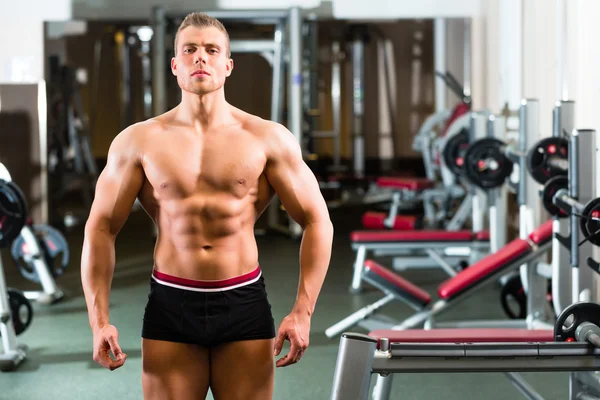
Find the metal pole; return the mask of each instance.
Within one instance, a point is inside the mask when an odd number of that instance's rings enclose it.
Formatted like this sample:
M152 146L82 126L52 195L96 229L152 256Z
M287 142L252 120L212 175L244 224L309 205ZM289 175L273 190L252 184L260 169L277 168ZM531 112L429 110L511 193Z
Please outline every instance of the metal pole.
M154 116L159 115L167 111L166 58L166 16L164 7L160 6L156 6L152 8L152 14L151 23L153 31L152 50L152 108Z
M446 56L446 18L436 18L434 22L434 71L445 73L447 69ZM434 82L435 100L435 112L440 112L446 108L446 97L447 91L444 82L437 77Z
M570 249L565 248L558 240L552 240L552 294L553 304L556 315L558 315L569 305L573 302L572 285L572 270L570 267ZM553 111L553 136L558 137L562 137L565 132L569 133L573 131L574 127L574 122L575 110L573 101L558 101ZM570 231L570 223L568 219L555 219L553 223L553 232L567 238Z
M289 83L288 81L289 89L289 121L288 123L290 131L295 135L302 146L302 73L301 69L302 63L301 19L300 11L299 7L291 7L289 14Z
M364 176L364 134L363 130L364 102L364 44L362 36L356 31L352 44L352 71L353 75L352 79L353 93L353 121L352 125L353 137L353 149L352 153L353 161L353 169L356 177L361 178Z
M472 228L474 232L480 232L485 230L485 220L487 213L487 196L485 192L472 184L473 201L472 212ZM487 127L488 113L484 112L475 113L471 113L470 132L471 142L487 137Z
M596 188L598 177L596 173L597 153L597 132L592 129L574 130L569 150L569 159L570 163L569 174L569 195L582 204L586 204L596 197ZM572 246L578 246L571 248L573 273L573 301L590 300L596 298L596 273L586 265L588 257L594 257L594 245L587 242L578 247L581 236L579 232L579 217L573 214L571 218L571 228ZM574 153L570 153L573 146Z
M464 93L466 97L471 95L471 45L472 23L470 19L466 18L464 21L464 42L463 65L463 71Z
M507 241L507 228L506 224L507 218L506 204L507 200L507 192L504 184L501 187L488 191L489 210L490 252L495 253L505 246ZM488 136L504 141L506 140L505 123L505 118L501 116L490 115L488 123Z

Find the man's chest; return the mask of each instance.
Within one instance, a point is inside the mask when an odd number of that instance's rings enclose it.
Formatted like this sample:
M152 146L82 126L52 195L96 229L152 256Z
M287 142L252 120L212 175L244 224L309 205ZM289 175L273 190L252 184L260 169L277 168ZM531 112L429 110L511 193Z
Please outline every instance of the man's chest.
M257 185L259 179L264 171L266 160L264 148L260 142L238 135L223 135L222 137L191 140L175 138L155 143L144 153L144 168L147 178L155 190L164 197L186 197L198 191L212 191L229 192L242 196Z

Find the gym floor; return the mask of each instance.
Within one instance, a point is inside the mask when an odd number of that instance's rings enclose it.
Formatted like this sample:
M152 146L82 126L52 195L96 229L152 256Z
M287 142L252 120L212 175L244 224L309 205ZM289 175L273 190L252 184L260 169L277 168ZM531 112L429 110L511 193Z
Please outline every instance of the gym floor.
M67 234L71 252L71 262L67 273L56 282L67 294L65 300L52 306L35 305L35 315L31 327L18 337L19 343L28 345L28 359L14 372L0 374L0 399L22 400L45 399L141 399L141 347L140 332L152 262L153 245L150 222L142 211L133 212L117 239L117 265L111 293L111 321L119 330L119 341L128 358L124 367L112 372L101 368L92 359L92 338L80 282L79 263L83 235L81 230ZM354 254L350 249L349 231L360 228L360 216L364 209L333 210L331 214L336 230L331 266L313 317L310 347L299 364L276 370L274 399L309 400L329 398L338 348L339 339L330 340L325 337L324 330L353 311L378 298L380 294L373 289L355 297L348 294ZM395 375L392 399L518 399L523 397L502 374L437 374ZM260 263L263 270L276 324L289 312L293 304L298 281L298 242L277 234L257 237L260 251ZM439 320L504 318L499 301L499 287L488 287ZM568 398L568 373L527 373L522 376L548 400ZM438 283L447 277L441 270L414 270L403 273L405 277L434 294ZM14 266L5 249L2 256L8 286L24 290L38 289L35 285L24 280ZM401 305L385 307L386 314L402 319L411 314L411 310Z

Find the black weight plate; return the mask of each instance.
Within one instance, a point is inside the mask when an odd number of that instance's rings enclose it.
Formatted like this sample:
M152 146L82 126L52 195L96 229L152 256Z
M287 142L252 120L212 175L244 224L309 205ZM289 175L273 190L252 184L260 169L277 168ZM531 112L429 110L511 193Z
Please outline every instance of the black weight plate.
M56 278L62 275L69 264L70 256L69 248L66 240L62 234L56 229L48 225L41 224L32 226L33 231L44 257L45 264L49 269L51 275ZM39 283L40 279L32 261L32 257L23 236L19 236L13 243L11 250L11 254L15 263L23 277L33 282Z
M0 248L8 247L12 241L16 239L19 235L21 230L25 224L27 216L27 212L26 203L22 193L18 186L10 182L0 181Z
M464 173L464 154L469 145L469 133L467 129L463 129L447 141L442 151L442 156L446 165L452 173L458 176L462 176Z
M502 186L513 170L513 163L504 154L505 144L500 140L493 138L485 138L476 141L469 146L465 153L464 159L465 159L464 165L465 175L470 182L483 189L490 189Z
M560 218L564 218L569 215L564 211L555 205L552 200L555 194L561 189L568 189L568 178L565 176L559 176L554 177L550 179L545 183L544 188L542 192L542 200L544 207L548 212L552 216Z
M548 161L552 158L556 158L568 160L568 147L569 143L567 139L560 137L549 137L539 141L528 151L526 159L527 168L529 173L535 181L541 184L545 184L550 179L555 176L562 175L566 175L567 171L553 167Z
M554 329L554 337L556 342L575 341L575 332L580 323L589 322L600 326L600 304L593 302L577 302L566 307L557 318Z
M582 212L580 220L580 228L583 235L589 242L597 246L600 246L600 220L594 218L600 218L600 198L596 198L587 203Z
M16 335L19 335L25 331L31 324L33 317L33 309L29 300L24 296L22 292L12 288L7 288L9 305L14 328Z
M515 275L507 280L503 286L500 294L502 307L506 315L511 319L522 319L526 318L527 312L527 298L519 275ZM517 313L511 305L511 304L515 304L519 307Z

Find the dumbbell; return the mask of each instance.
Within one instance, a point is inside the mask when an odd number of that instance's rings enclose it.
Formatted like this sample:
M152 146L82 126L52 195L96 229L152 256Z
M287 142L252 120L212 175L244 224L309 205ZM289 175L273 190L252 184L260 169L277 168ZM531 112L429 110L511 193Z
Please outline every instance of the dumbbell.
M483 189L492 189L502 186L513 170L514 160L525 157L527 169L534 180L540 184L544 184L553 177L566 175L568 170L568 140L561 137L549 137L538 141L526 154L516 149L514 144L509 144L494 138L486 138L475 141L467 149L464 154L464 176L473 184Z
M600 246L600 235L595 234L600 231L600 198L596 198L591 200L584 205L568 195L568 178L564 176L558 176L551 179L545 184L541 194L542 200L544 207L549 214L557 218L565 218L574 213L580 218L580 229L582 234L585 239L596 246Z

